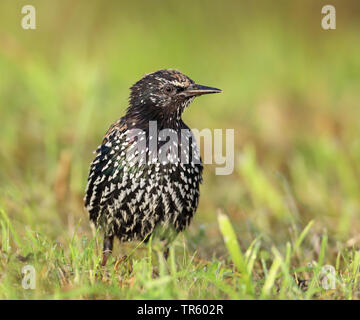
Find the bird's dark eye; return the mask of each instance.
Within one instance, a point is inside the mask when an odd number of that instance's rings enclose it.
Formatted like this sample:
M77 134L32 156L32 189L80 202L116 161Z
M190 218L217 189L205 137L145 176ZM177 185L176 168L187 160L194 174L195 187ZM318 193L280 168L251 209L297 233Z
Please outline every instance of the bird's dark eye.
M164 90L165 93L170 94L174 92L175 88L173 86L169 85L165 85Z

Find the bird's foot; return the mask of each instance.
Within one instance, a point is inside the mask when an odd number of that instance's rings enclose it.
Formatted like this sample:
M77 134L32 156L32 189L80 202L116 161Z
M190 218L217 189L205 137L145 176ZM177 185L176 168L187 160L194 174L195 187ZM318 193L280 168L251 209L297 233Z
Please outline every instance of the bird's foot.
M112 251L110 250L107 250L103 251L103 257L101 265L103 267L105 267L109 256L111 255Z
M128 256L126 255L123 256L115 261L114 270L118 270L117 269L119 266L121 264L127 260Z

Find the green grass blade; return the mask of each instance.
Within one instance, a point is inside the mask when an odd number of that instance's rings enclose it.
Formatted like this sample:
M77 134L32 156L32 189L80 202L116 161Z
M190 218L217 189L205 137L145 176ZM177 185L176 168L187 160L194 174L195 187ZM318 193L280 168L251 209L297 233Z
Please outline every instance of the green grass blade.
M244 257L242 253L233 228L229 219L225 214L219 213L218 216L218 221L221 233L222 233L225 244L235 265L237 269L242 275L241 282L245 284L247 293L251 294L253 293L253 289L251 276L248 272L247 266Z

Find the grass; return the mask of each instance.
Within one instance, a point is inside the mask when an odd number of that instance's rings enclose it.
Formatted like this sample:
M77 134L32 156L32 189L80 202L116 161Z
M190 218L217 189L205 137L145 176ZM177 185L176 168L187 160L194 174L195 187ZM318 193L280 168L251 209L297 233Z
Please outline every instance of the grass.
M70 1L36 1L38 27L36 31L24 31L19 26L21 3L5 0L0 4L0 120L0 299L348 299L360 299L359 271L360 259L360 165L359 120L360 47L357 40L359 27L356 1L344 1L336 4L338 15L337 30L326 32L320 28L321 3L297 1L262 2L256 6L250 1L206 2L206 11L202 4L189 2L158 4L134 3L121 6L115 1L78 2L76 6ZM92 153L110 124L125 112L129 88L142 74L165 67L178 68L198 82L223 89L224 94L199 98L183 115L190 128L235 128L235 170L230 176L216 176L214 165L206 165L198 211L189 229L178 237L171 247L169 259L164 261L156 238L145 244L115 244L115 251L105 269L100 268L102 235L91 228L82 200ZM22 268L28 265L34 266L36 273L36 289L24 291ZM335 282L335 288L327 290L323 271L336 270L327 278Z
M137 247L129 252L129 256L118 259L112 256L106 268L101 268L101 239L97 233L92 237L80 236L77 232L63 243L52 241L44 235L27 228L25 237L22 241L4 211L1 212L1 239L14 239L15 251L6 240L2 242L1 276L1 299L253 299L257 298L262 299L276 298L285 299L342 298L349 299L358 298L358 283L360 263L360 254L356 251L339 251L334 278L336 289L326 290L322 271L325 263L325 254L328 248L328 239L326 235L322 237L318 259L303 267L295 267L297 261L301 260L301 245L311 228L312 220L301 233L295 243L287 242L284 255L274 246L269 250L271 257L266 261L261 250L261 239L255 239L243 254L237 239L236 234L227 215L218 213L218 222L229 256L223 259L200 260L197 256L197 252L192 253L188 251L185 241L178 240L171 246L169 258L165 261L161 250L150 241L142 247ZM36 286L34 290L22 288L22 267L32 265L36 272ZM341 261L345 267L340 268Z

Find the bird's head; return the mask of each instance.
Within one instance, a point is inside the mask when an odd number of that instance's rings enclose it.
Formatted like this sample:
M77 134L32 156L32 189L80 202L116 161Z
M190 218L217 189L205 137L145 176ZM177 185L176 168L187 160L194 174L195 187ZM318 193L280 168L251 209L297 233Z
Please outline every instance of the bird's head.
M178 71L169 69L164 69L146 75L131 87L130 102L128 110L128 114L140 120L144 117L147 121L154 120L160 120L163 122L171 122L174 120L180 120L181 115L184 110L192 101L196 97L205 94L218 93L222 90L218 89L197 84L191 79Z

